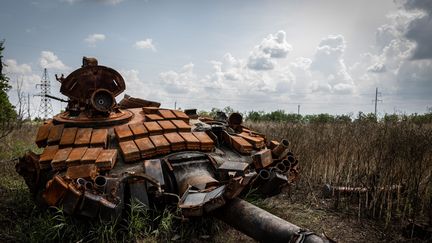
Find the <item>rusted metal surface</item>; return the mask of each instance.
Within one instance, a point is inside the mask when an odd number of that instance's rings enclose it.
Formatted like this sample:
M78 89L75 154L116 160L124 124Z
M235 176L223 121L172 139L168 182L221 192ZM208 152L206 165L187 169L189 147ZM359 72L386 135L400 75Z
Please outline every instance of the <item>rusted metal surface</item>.
M245 194L245 190L258 191L263 197L277 195L284 186L294 182L299 176L298 161L288 148L287 139L280 142L272 141L266 144L266 136L243 126L241 113L228 114L219 111L216 118L198 117L195 109L183 111L159 108L159 103L127 96L117 105L114 98L126 88L123 79L115 70L98 65L95 58L84 58L84 66L65 77L57 78L61 83L60 91L68 97L66 111L55 116L39 128L36 138L36 144L44 149L41 155L27 152L16 165L17 172L24 177L26 183L40 205L60 206L66 214L79 215L94 219L115 220L123 215L127 215L125 204L134 198L151 207L158 208L164 204L170 208L176 205L184 217L207 216L223 206L222 215L236 206L229 202ZM264 222L255 225L257 220L249 211L231 220L240 225L239 229L258 240L281 239L302 242L301 236L307 240L314 237L299 233L298 238L286 238L287 222L258 211L258 215L264 215ZM254 226L257 230L252 234L248 233ZM36 196L43 191L43 197ZM276 231L276 239L272 234Z
M199 140L200 144L200 146L201 150L205 151L209 151L213 150L214 146L214 141L204 132L193 132L193 135Z
M157 114L159 109L158 107L142 107L143 112L146 114Z
M84 155L87 150L87 147L79 147L77 148L73 148L68 157L66 160L66 166L68 167L78 165L82 164L81 163L81 159Z
M172 120L172 121L177 128L177 131L180 132L190 132L191 130L191 126L188 124L183 120Z
M113 93L110 91L104 88L100 88L93 92L90 99L91 104L94 109L102 113L109 114L109 113L114 107L116 103L115 97Z
M95 162L98 157L100 153L103 149L99 147L95 148L88 148L81 159L81 164L90 164L95 163Z
M200 140L191 133L187 132L180 132L179 135L185 140L186 144L186 149L191 150L199 150L200 148Z
M133 124L129 124L129 127L133 134L134 139L137 139L142 138L148 136L149 132L148 131L142 123L135 123Z
M279 145L279 142L274 140L271 140L268 144L268 149L272 149L271 150L275 148L275 147Z
M79 203L83 194L80 190L78 190L71 182L69 185L68 183L68 188L62 200L63 208L64 212L68 214L73 214L78 206L79 206Z
M162 128L165 133L176 132L177 130L177 128L171 121L167 120L161 120L163 121L158 121L158 123Z
M76 135L78 128L74 127L67 127L69 128L64 128L62 134L59 144L60 147L65 147L72 146L74 143Z
M159 184L162 188L165 184L165 180L163 175L162 164L161 160L159 159L153 159L149 160L145 160L144 163L144 169L145 173L154 178Z
M234 131L238 132L242 132L242 126L241 126L243 119L242 115L236 112L235 112L231 114L230 115L228 118L228 124Z
M185 113L182 111L176 110L172 110L172 111L176 117L176 119L182 120L186 122L187 123L189 123L189 116Z
M167 120L173 119L177 118L176 117L174 113L170 110L161 109L159 110L158 111L159 115L164 119L169 119Z
M231 135L225 132L224 139L225 137L225 142L229 144L238 152L242 154L250 154L253 148L251 144L247 141L241 137L235 135Z
M218 168L219 171L232 172L236 172L242 175L244 175L244 174L246 170L249 166L249 164L240 162L226 161Z
M282 186L287 184L288 180L287 176L277 171L270 171L270 176L266 178L264 183L260 184L258 188L258 192L264 195L269 196L273 196L279 194L281 191ZM259 176L262 176L261 172Z
M146 100L139 98L132 97L126 94L125 94L124 98L119 102L119 107L122 109L134 108L149 107L156 107L156 108L160 106L160 103L153 101Z
M56 125L52 127L51 127L47 140L48 145L58 144L61 138L64 126L63 124L59 125Z
M222 207L214 213L214 216L256 240L260 242L293 242L316 243L324 243L329 242L328 240L284 220L274 215L243 200L235 198ZM295 241L300 238L303 241Z
M66 124L71 125L78 127L89 127L96 128L105 126L109 126L120 125L125 123L132 119L133 113L127 110L115 110L111 112L104 116L100 116L92 115L94 113L87 113L81 114L77 117L74 115L79 112L70 110L59 114L52 118L58 123Z
M95 164L86 164L82 165L70 167L69 167L66 172L66 175L68 178L75 179L81 178L88 179L95 177L97 174L97 168Z
M344 197L345 196L349 196L357 194L363 194L377 191L382 192L386 191L387 192L397 193L395 192L401 193L403 189L404 188L400 185L383 186L370 188L362 187L356 187L336 186L332 186L329 184L325 184L322 191L325 198L330 198L336 196L340 196Z
M53 125L52 126L52 121L50 121L43 124L43 125L39 127L36 137L35 142L40 149L40 147L44 147L47 145L47 141L50 130Z
M90 143L90 141L92 133L92 128L78 128L75 139L74 144L74 146L83 146L87 147Z
M254 134L250 134L246 132L242 132L236 135L240 137L241 137L251 144L252 144L255 149L260 149L264 147L265 145L265 139L262 137Z
M85 191L84 194L80 207L79 214L90 218L94 218L98 215L100 207L100 201L102 197L98 195L90 193L89 191Z
M117 150L115 149L103 149L99 154L95 162L96 166L97 166L98 170L109 170L113 168L117 160Z
M258 152L253 155L253 159L255 167L255 168L259 169L264 168L269 166L273 163L271 151L270 149L265 149Z
M256 172L249 172L243 176L239 176L232 178L228 181L226 189L224 193L224 198L228 200L230 200L240 195L244 188L248 186L252 181L252 180L256 178L257 174Z
M107 90L112 93L114 97L123 92L125 88L125 84L123 78L118 72L113 69L107 67L99 66L86 66L88 67L83 67L76 70L70 74L63 80L61 85L60 92L70 98L72 98L80 102L84 103L90 99L94 92L98 89L103 88Z
M32 194L35 195L40 188L40 187L43 182L41 184L41 172L42 168L40 168L39 162L40 156L37 154L31 151L26 151L26 152L23 157L19 158L19 162L15 166L16 172L24 178L25 182L29 189ZM48 168L44 168L44 170L46 169Z
M179 194L183 195L189 187L195 190L202 190L219 185L218 181L215 177L213 170L213 166L210 160L205 154L197 152L195 153L189 153L182 152L172 155L168 156L167 160L171 163L177 183Z
M165 119L161 116L156 114L146 114L145 117L145 121L155 121L162 120Z
M129 129L129 125L125 124L127 125L116 126L114 129L115 134L118 141L126 141L131 139L132 137L133 139L133 134L130 128Z
M163 133L163 129L162 128L157 122L153 121L154 122L144 122L144 126L145 126L149 133L149 135L158 135Z
M166 154L170 152L170 145L169 143L163 135L155 135L149 137L156 149L156 153L159 154Z
M201 192L195 191L190 188L188 188L182 197L178 205L184 215L189 217L193 217L202 216L204 212L209 212L214 210L224 205L226 200L222 197L225 190L225 184L209 192Z
M288 140L284 139L277 145L277 146L272 149L272 154L275 159L280 159L286 156L289 151L289 147L288 149L289 144Z
M147 193L147 189L146 180L145 180L141 178L132 178L128 180L129 190L130 191L131 199L134 199L144 204L145 205L149 205L149 201Z
M120 142L119 144L121 153L123 157L125 162L132 162L137 160L140 159L140 151L133 140L129 140L129 141Z
M171 148L171 151L179 151L184 150L186 149L186 145L185 141L179 134L175 132L170 132L172 133L165 133L164 135L170 144Z
M197 110L198 109L185 109L184 111L187 116L191 119L198 119Z
M59 148L58 145L56 145L46 146L43 152L40 156L39 162L41 170L42 169L44 169L51 168L51 164L50 164L57 152Z
M104 148L107 146L108 136L108 130L106 129L93 129L90 144L90 146L95 147L96 147L100 146Z
M64 180L63 178L59 176L55 176L52 180L48 181L46 188L43 194L43 197L48 206L55 206L63 197L68 187L68 185Z
M144 159L149 158L155 155L156 153L156 148L148 137L146 137L139 139L135 140L135 144L136 144L140 152L140 156Z
M51 166L53 169L54 170L61 170L66 168L66 161L69 156L69 155L72 150L72 148L64 148L58 150L51 162Z

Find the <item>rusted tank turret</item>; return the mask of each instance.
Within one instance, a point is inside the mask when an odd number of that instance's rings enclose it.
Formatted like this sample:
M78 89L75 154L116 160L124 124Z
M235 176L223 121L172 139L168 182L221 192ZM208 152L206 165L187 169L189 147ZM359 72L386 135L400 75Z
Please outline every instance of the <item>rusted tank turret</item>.
M127 96L117 104L115 98L125 90L126 85L121 75L113 69L99 65L95 58L84 58L82 67L65 77L56 78L61 82L60 92L68 97L68 104L65 111L44 122L39 128L35 143L44 150L40 155L27 151L16 166L17 172L23 176L37 203L41 205L62 207L65 213L93 218L100 217L109 221L119 217L133 198L147 205L176 204L185 217L215 216L260 241L286 241L304 238L305 242L326 242L315 234L306 234L297 227L237 198L246 190L254 189L265 197L278 194L282 188L296 179L298 161L288 148L289 142L267 141L265 136L242 125L242 115L235 113L225 116L219 115L217 120L198 117L193 110L183 111L160 108L157 102ZM248 214L240 212L248 209Z

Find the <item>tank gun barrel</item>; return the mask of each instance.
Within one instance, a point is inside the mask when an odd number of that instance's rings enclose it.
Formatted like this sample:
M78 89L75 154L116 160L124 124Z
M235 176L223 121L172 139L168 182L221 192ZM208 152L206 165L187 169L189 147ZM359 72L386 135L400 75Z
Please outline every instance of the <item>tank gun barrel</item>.
M245 234L260 242L293 242L316 243L323 243L332 242L327 239L325 239L312 232L304 231L300 227L286 221L246 201L236 198L235 198L221 208L216 211L214 215L217 218Z
M57 97L46 94L45 97L51 98L52 99L57 100L61 102L66 102L67 104L68 101Z

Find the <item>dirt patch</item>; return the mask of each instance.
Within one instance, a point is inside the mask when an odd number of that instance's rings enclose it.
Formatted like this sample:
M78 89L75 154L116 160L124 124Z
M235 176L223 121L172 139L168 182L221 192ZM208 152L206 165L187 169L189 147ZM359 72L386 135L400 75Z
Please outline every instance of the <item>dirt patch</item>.
M287 190L281 194L274 197L261 200L251 201L256 205L290 222L303 228L308 229L320 235L325 234L330 238L338 242L431 242L427 240L413 239L406 239L402 234L402 224L399 222L393 222L387 225L380 220L372 219L359 218L356 212L334 210L334 199L325 199L318 197L311 199L311 194L306 192L297 186L290 194ZM227 226L226 230L217 234L213 237L213 242L254 242L254 240ZM313 195L319 195L319 192L314 192Z

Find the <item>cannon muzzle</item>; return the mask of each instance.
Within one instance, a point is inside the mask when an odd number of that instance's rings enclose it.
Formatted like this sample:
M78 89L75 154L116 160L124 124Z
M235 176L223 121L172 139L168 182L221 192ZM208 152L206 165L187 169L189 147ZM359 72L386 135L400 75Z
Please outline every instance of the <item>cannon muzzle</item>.
M240 199L235 198L219 209L215 212L214 216L231 226L245 234L260 242L293 242L316 243L324 243L331 242L330 240L323 238L312 232L305 231L299 227L280 218L250 203Z

